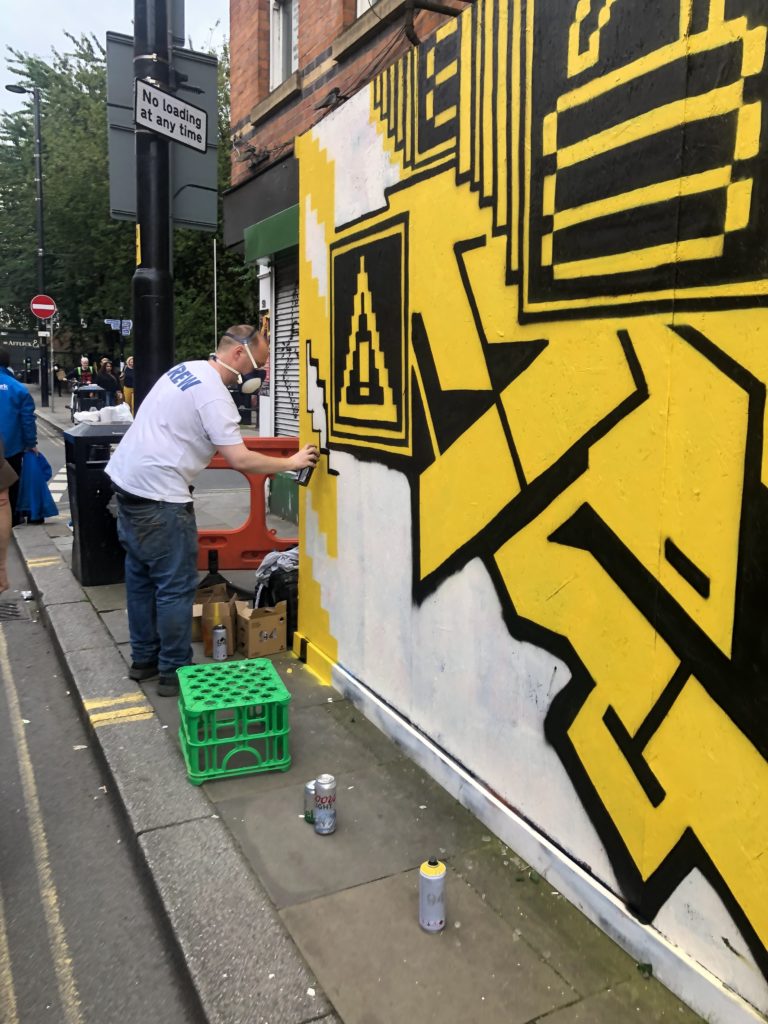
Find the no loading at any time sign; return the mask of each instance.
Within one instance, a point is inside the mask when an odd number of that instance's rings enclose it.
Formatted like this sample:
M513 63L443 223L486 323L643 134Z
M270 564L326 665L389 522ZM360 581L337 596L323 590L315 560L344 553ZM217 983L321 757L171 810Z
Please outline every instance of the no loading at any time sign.
M207 112L188 103L143 80L136 80L134 116L137 126L147 128L191 148L205 153L207 146Z

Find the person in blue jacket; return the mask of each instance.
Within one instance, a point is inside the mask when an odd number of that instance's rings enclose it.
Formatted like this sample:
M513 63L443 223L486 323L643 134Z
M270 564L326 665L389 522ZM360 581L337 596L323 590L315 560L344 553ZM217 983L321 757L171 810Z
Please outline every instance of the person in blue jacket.
M37 433L34 401L27 387L15 378L10 368L10 353L6 348L0 348L0 433L5 451L5 458L19 477L20 475L23 456L26 451L37 451ZM16 505L18 493L18 480L9 489L13 526L22 521L16 514Z

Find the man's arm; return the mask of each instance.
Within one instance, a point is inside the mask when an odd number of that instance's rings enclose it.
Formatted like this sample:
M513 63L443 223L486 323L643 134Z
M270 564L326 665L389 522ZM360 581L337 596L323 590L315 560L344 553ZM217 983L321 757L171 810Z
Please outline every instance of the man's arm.
M295 471L310 466L314 466L318 462L319 454L317 448L313 445L306 445L293 455L286 458L279 458L265 455L248 449L243 443L232 445L223 445L218 448L219 453L231 468L242 472L256 474L271 474L287 471Z

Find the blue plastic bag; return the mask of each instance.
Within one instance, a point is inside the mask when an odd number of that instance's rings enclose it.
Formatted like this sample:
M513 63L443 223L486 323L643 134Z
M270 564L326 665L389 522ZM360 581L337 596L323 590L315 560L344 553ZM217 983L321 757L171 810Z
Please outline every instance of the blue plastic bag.
M25 515L32 521L58 516L58 510L48 488L47 481L51 479L52 471L50 464L42 453L26 452L23 458L16 507L17 514Z

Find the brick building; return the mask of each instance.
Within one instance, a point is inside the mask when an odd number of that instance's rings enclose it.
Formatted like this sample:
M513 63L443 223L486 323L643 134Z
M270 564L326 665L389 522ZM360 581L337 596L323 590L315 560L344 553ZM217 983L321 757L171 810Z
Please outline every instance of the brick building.
M230 0L232 161L232 187L224 196L225 245L241 250L247 262L259 262L259 306L269 318L272 342L270 385L263 392L260 420L263 434L295 434L298 430L299 365L298 360L298 167L293 150L295 137L306 131L448 19L463 12L470 0Z

